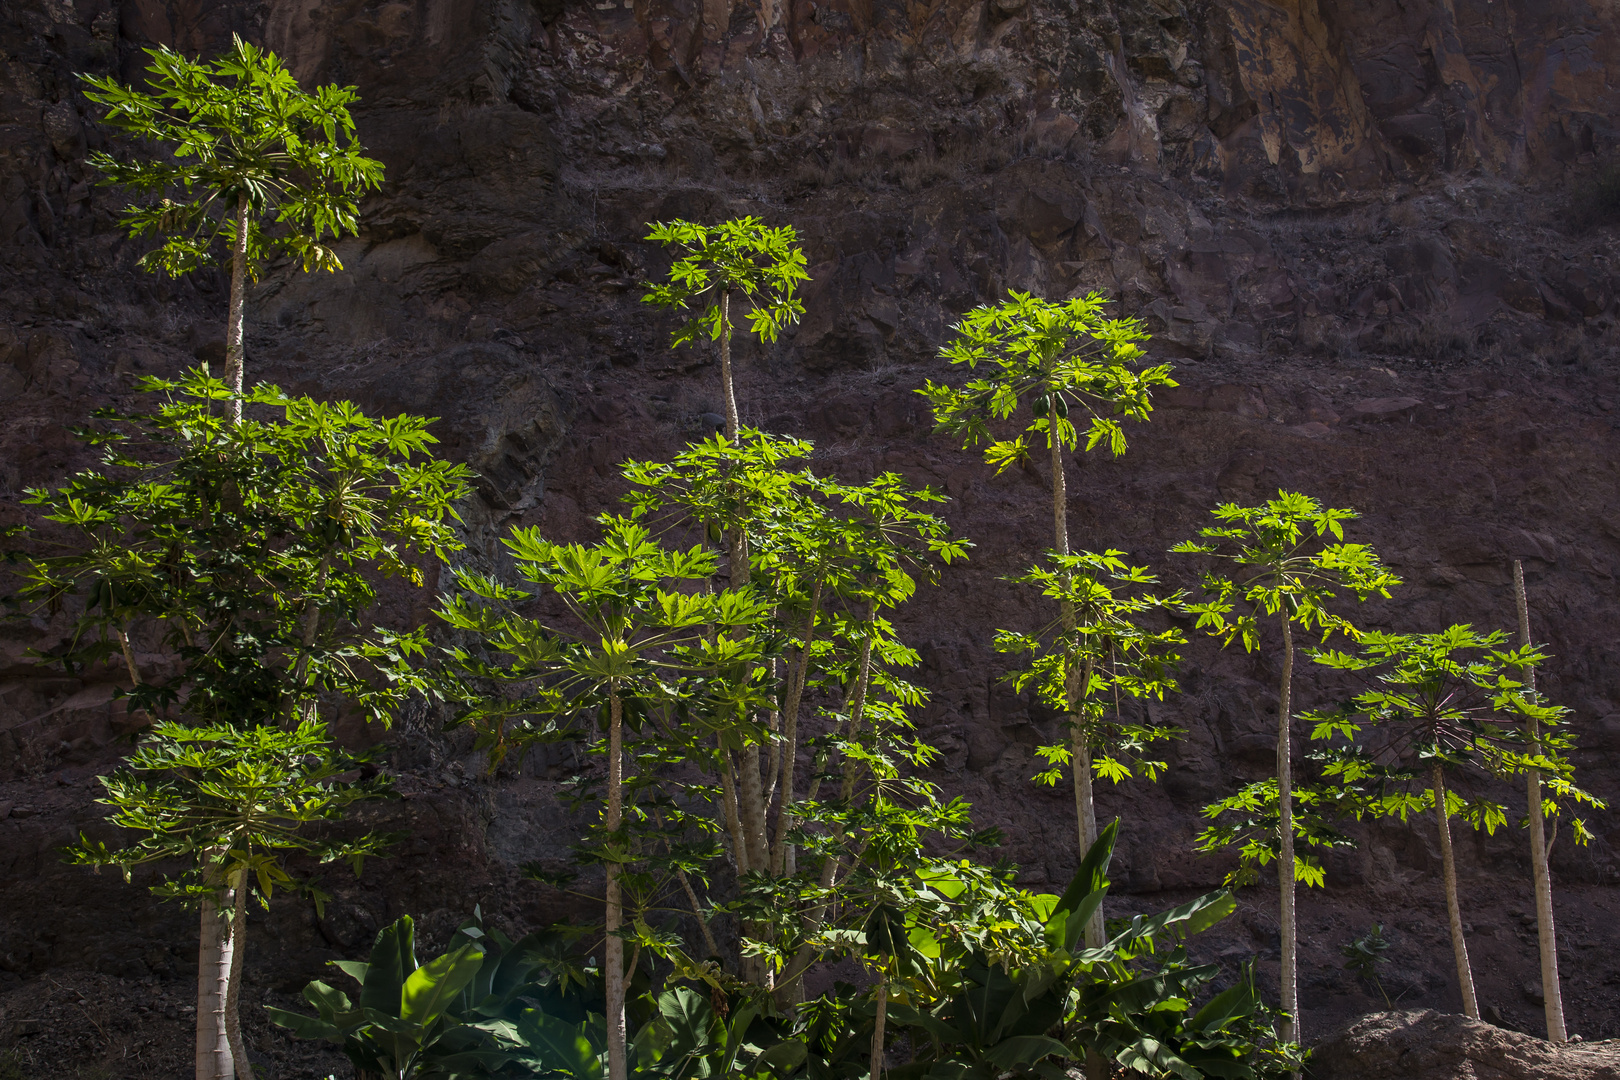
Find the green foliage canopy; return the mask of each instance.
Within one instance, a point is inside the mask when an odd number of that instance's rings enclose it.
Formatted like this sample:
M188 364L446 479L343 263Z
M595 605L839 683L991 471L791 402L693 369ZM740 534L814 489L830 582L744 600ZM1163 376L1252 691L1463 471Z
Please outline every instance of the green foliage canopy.
M1316 663L1353 674L1370 684L1342 706L1304 713L1315 740L1332 741L1323 774L1349 785L1373 785L1367 808L1377 816L1401 818L1433 808L1435 793L1427 784L1433 767L1502 779L1536 769L1546 787L1545 814L1556 817L1561 803L1578 801L1600 808L1603 803L1574 784L1572 764L1566 755L1574 744L1566 708L1541 701L1526 685L1526 672L1546 661L1547 655L1536 646L1511 647L1504 631L1480 632L1465 624L1430 633L1365 633L1358 653L1323 649L1312 654ZM1446 813L1490 832L1507 823L1507 807L1484 796L1466 798L1448 787ZM1540 749L1525 746L1528 719L1540 724ZM1581 819L1573 819L1572 831L1578 843L1586 844L1590 835Z
M1153 386L1174 386L1168 364L1137 369L1146 333L1138 319L1107 319L1102 312L1107 299L1097 293L1056 303L1013 290L1008 301L974 308L954 328L955 338L940 350L942 357L975 370L982 364L991 369L989 376L971 379L960 389L930 381L918 392L928 398L940 430L960 438L965 446L988 442L984 458L999 471L1027 459L1028 439L1033 435L1050 448L1055 442L1068 449L1078 448L1081 436L1070 410L1081 409L1087 416L1085 449L1105 443L1116 456L1123 453L1127 444L1120 418L1145 420L1151 410L1150 391ZM1008 420L1024 404L1033 414L1023 432L1009 440L997 440L991 432L991 422Z
M216 243L237 246L237 217L244 200L248 209L247 274L256 279L259 265L277 254L289 255L307 269L337 270L341 264L329 241L358 230L357 196L381 185L383 164L365 156L356 139L349 107L358 99L354 87L323 86L305 93L277 56L235 36L231 50L213 61L192 61L165 46L148 51L147 92L107 77L84 76L89 100L107 107L106 123L147 144L166 147L171 159L123 161L99 150L88 158L109 183L129 188L151 200L127 207L119 223L133 236L161 236L162 245L141 258L143 268L177 277L213 262Z
M750 216L709 226L682 220L654 224L646 239L674 248L677 253L667 283L650 285L642 301L663 308L686 312L696 307L697 311L673 333L674 346L697 342L703 335L715 341L731 329L721 299L735 291L750 305L747 314L751 332L763 342L772 342L804 313L803 304L795 294L801 282L809 281L804 253L799 249L797 232L791 225L773 228Z
M1150 613L1176 609L1181 595L1160 596L1140 588L1158 583L1146 567L1133 567L1122 561L1123 552L1111 549L1103 552L1048 553L1045 561L1011 580L1039 588L1045 597L1059 601L1064 614L1036 633L998 630L993 644L998 652L1032 657L1028 666L1008 676L1017 692L1031 687L1044 704L1070 717L1089 746L1101 752L1092 763L1097 774L1118 783L1138 769L1155 780L1165 764L1142 757L1149 744L1174 737L1177 729L1128 721L1119 710L1119 696L1160 699L1177 688L1172 672L1185 638L1179 629L1149 630L1143 624ZM1073 754L1069 745L1057 744L1036 750L1051 767L1036 779L1054 786ZM1111 695L1115 703L1111 715L1107 703Z
M45 658L75 671L124 651L136 684L125 692L131 707L160 717L177 708L206 722L239 726L279 722L327 694L357 705L369 719L386 724L414 684L403 661L425 646L424 630L393 631L361 625L383 577L423 584L422 562L459 549L453 504L470 492L468 469L431 456L430 419L412 416L369 418L350 402L322 403L262 384L243 397L249 414L234 424L212 407L234 396L224 382L193 372L178 381L144 379L138 388L160 400L151 412L100 411L95 424L75 430L82 441L100 450L101 462L56 488L30 489L23 500L38 513L21 546L6 552L24 585L8 602L23 614L71 607L75 629L66 648ZM151 629L178 669L168 677L147 679L135 671L128 635ZM381 678L379 668L392 668L397 678Z
M370 755L346 753L330 745L324 723L304 722L291 731L262 726L239 729L221 725L196 728L168 721L152 728L117 772L100 778L107 795L97 802L113 808L109 821L139 835L135 843L116 848L84 836L66 851L70 864L119 867L127 881L134 866L170 859L186 859L188 870L152 888L155 894L192 900L213 894L243 870L257 884L260 901L267 907L274 888L296 885L281 861L290 853L304 853L323 863L347 859L357 875L366 856L380 854L393 838L372 833L352 838L310 835L305 827L336 823L354 802L386 795L391 789L386 775L351 781L343 777L369 763Z

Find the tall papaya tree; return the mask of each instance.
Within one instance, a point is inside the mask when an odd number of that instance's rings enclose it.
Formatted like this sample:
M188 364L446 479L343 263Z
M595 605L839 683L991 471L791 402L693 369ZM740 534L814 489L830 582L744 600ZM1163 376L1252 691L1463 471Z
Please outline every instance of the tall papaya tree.
M1207 568L1202 577L1203 600L1185 605L1197 617L1196 626L1219 638L1225 647L1237 641L1249 653L1261 647L1264 627L1275 626L1281 645L1275 777L1205 811L1213 815L1226 808L1249 812L1260 802L1275 803L1275 846L1257 849L1263 862L1268 854L1277 859L1281 948L1281 1007L1286 1016L1282 1041L1299 1042L1299 1007L1297 961L1296 881L1320 881L1321 869L1296 854L1291 731L1295 660L1294 627L1328 636L1337 631L1357 637L1355 626L1327 606L1341 592L1350 592L1363 601L1375 595L1389 597L1389 589L1401 583L1369 545L1344 542L1343 522L1357 516L1354 510L1325 508L1316 500L1301 493L1279 491L1278 496L1255 508L1223 503L1213 511L1217 524L1199 530L1200 539L1176 544L1171 551L1201 556L1233 567L1228 575Z
M742 718L735 733L715 732L713 751L691 750L722 782L714 795L738 875L792 876L798 869L794 834L803 798L815 799L820 777L842 751L828 743L831 732L805 739L806 702L819 693L842 698L845 710L834 723L847 750L866 738L869 704L887 690L914 698L916 694L883 671L887 662L911 654L896 642L883 613L912 596L918 575L933 576L932 560L948 563L965 555L968 544L951 536L943 521L919 507L944 498L927 489L914 490L892 473L861 484L846 484L794 466L810 454L811 444L744 428L735 441L717 437L692 445L668 463L630 463L624 473L638 487L627 496L634 517L664 532L686 530L710 536L726 533L745 539L757 588L770 605L769 631L781 644L780 666L773 665L771 707L762 717ZM803 797L798 786L804 751L812 746L811 787ZM749 963L750 978L769 983L768 971ZM878 693L870 693L876 664ZM823 859L822 877L834 871Z
M731 311L733 296L747 305L748 330L762 342L774 342L785 327L795 324L805 309L796 295L800 283L809 280L805 257L793 226L773 228L750 216L710 226L681 220L653 224L647 239L673 248L677 255L665 283L651 284L642 301L690 315L673 334L674 346L693 344L705 337L718 343L727 439L737 438L740 422L734 385L731 344L737 322Z
M1582 802L1596 806L1604 805L1576 787L1561 769L1534 764L1524 769L1527 801L1526 825L1529 832L1533 889L1537 914L1538 942L1548 1040L1557 1043L1568 1042L1558 963L1556 930L1551 888L1550 849L1557 836L1557 819L1562 802ZM1519 737L1523 751L1533 763L1553 763L1575 743L1565 721L1569 710L1545 702L1537 690L1535 663L1524 668ZM1513 578L1521 649L1532 649L1528 599L1522 561L1513 560ZM1582 820L1571 820L1571 831L1577 843L1586 843L1588 835ZM1546 819L1554 819L1550 839Z
M972 309L953 329L955 336L939 350L942 357L977 374L959 388L930 380L919 391L929 402L939 431L958 438L965 447L986 444L984 458L999 471L1031 461L1031 445L1044 443L1050 474L1054 566L1058 576L1049 583L1059 610L1058 634L1072 638L1079 626L1072 579L1075 567L1063 563L1071 553L1066 456L1082 445L1088 451L1104 445L1117 457L1127 449L1123 420L1145 421L1151 411L1151 390L1158 386L1174 386L1168 365L1143 366L1141 342L1149 337L1139 320L1106 318L1104 297L1097 293L1056 303L1013 290L1005 301ZM1066 665L1062 709L1071 730L1082 731L1086 725L1079 703L1091 689L1081 683L1085 665ZM1089 829L1082 809L1079 851L1084 853L1096 840L1093 810ZM998 438L996 428L1020 428L1011 438ZM1077 783L1089 788L1090 777L1078 778Z
M31 489L23 500L30 516L5 555L21 582L6 604L18 616L65 609L72 623L68 645L38 657L75 673L108 662L120 664L130 682L120 693L137 720L185 722L227 746L234 732L262 728L298 730L338 703L386 726L414 683L412 664L427 642L420 629L376 627L371 621L381 580L391 576L420 587L425 565L461 548L453 527L453 504L470 492L468 469L433 457L427 417L371 418L347 402L327 403L289 396L268 385L239 396L218 379L194 372L179 381L144 379L139 388L155 401L149 412L105 412L77 434L102 454L98 463L55 488ZM230 850L204 850L200 914L198 1077L203 1080L229 1075L232 1057L218 1053L235 1012L220 1001L242 925L233 917ZM216 414L218 403L236 400L250 407L239 421Z
M1090 851L1098 836L1093 773L1117 783L1139 772L1153 781L1166 766L1146 756L1150 744L1175 737L1176 729L1127 719L1120 708L1121 694L1130 699L1158 698L1177 689L1172 672L1185 638L1178 628L1151 630L1145 624L1153 613L1175 608L1180 596L1163 597L1146 590L1158 581L1146 568L1126 565L1119 550L1053 555L1013 581L1037 587L1073 618L1069 628L1061 618L1034 632L997 631L993 645L998 652L1030 656L1028 665L1009 676L1016 691L1034 690L1039 700L1069 717L1069 741L1036 750L1050 767L1035 778L1049 786L1060 782L1063 766L1071 767L1080 851ZM1104 934L1103 911L1100 905L1087 922L1085 941L1089 949L1102 946Z
M226 328L225 382L240 396L244 386L244 317L246 284L270 258L287 255L306 270L342 268L331 242L358 231L358 197L382 184L383 164L364 155L349 108L358 98L353 86L326 85L306 93L276 55L234 36L231 50L210 61L191 60L165 46L151 50L145 91L106 77L82 76L88 99L107 108L104 123L129 135L139 149L128 161L98 150L88 158L110 184L131 189L145 200L126 208L119 223L133 237L161 237L162 245L140 258L141 268L176 277L215 263L221 249L228 253L230 287ZM226 400L239 416L240 397Z
M1442 859L1442 885L1464 1014L1478 1020L1480 1015L1465 935L1451 830L1453 816L1490 833L1507 822L1507 808L1487 797L1463 798L1448 779L1459 773L1485 779L1501 779L1549 763L1524 751L1518 733L1534 712L1542 720L1556 721L1560 710L1535 703L1524 694L1525 673L1545 658L1531 646L1510 649L1504 632L1481 633L1466 625L1454 625L1441 632L1412 634L1366 633L1356 653L1323 649L1312 654L1316 663L1353 674L1367 686L1343 706L1301 714L1313 727L1312 740L1343 739L1347 745L1332 745L1324 774L1354 785L1373 785L1365 804L1376 816L1401 818L1432 809Z

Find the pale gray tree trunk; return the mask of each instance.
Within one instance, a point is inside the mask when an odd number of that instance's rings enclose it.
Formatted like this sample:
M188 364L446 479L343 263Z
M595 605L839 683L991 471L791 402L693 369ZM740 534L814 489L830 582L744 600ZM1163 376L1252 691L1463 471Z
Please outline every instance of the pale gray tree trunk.
M677 868L676 876L688 900L698 924L700 932L711 956L718 959L721 955L720 947L708 925L708 919L704 914L698 898L683 870Z
M227 1039L235 1067L237 1080L254 1080L254 1074L241 1032L239 1005L243 966L245 955L246 905L249 890L246 867L237 873L233 891L234 899L230 935L232 945L225 1013Z
M726 422L726 434L729 441L736 442L740 425L738 408L735 395L731 356L731 325L729 315L729 289L721 292L721 342L720 347L722 383Z
M784 704L779 783L781 794L771 856L771 870L779 875L793 872L793 851L786 839L794 824L792 808L795 799L798 716L807 679L807 672L822 592L822 582L818 580L814 586L798 666L789 670L789 684Z
M744 837L738 805L737 785L734 777L730 752L724 745L723 741L717 736L720 759L720 770L722 786L722 807L728 834L732 842L732 851L736 872L740 877L751 869L748 858L748 846Z
M854 682L846 696L845 709L848 716L847 737L853 740L861 728L871 669L872 639L870 633L864 640ZM777 981L777 1000L780 1007L786 1008L803 998L802 976L813 960L814 952L809 945L800 948ZM846 758L842 772L840 798L845 804L851 799L857 780L858 764ZM822 865L818 881L821 889L831 889L838 879L840 860L836 855L827 858ZM808 937L819 929L828 905L824 902L810 910L804 919ZM817 799L822 781L821 775L816 775L811 781L806 797L807 802ZM869 619L875 612L875 608L869 608Z
M1080 859L1085 856L1097 839L1096 817L1089 737L1085 727L1083 697L1089 693L1091 669L1089 662L1084 665L1079 685L1072 683L1066 688L1069 708L1068 722L1071 734L1071 768L1074 779ZM1057 396L1048 395L1047 411L1053 510L1054 550L1063 556L1071 553L1067 525L1067 487L1062 445L1057 432ZM1100 947L1104 939L1104 908L1100 904L1084 927L1084 939L1088 948ZM1108 1066L1099 1053L1088 1047L1086 1053L1086 1080L1105 1080ZM1066 634L1072 632L1077 626L1077 616L1073 603L1063 600L1060 609L1061 626Z
M211 898L204 898L201 904L199 928L199 952L195 1057L195 1080L235 1080L236 1074L227 1026L229 992L234 943L228 920ZM227 889L220 898L227 910L235 910L234 890ZM212 859L217 853L207 852L205 858ZM217 881L217 870L210 875Z
M884 1045L886 1025L886 1007L888 995L888 969L886 964L880 974L877 990L875 1024L870 1053L870 1073L869 1080L880 1080L884 1062Z
M224 380L239 396L244 386L244 317L249 209L248 197L244 194L239 199L236 214L236 240L233 250L230 291L226 335L226 351ZM234 422L241 419L241 404L240 399L231 401L229 415Z
M625 1004L625 979L623 941L617 934L623 919L619 864L609 860L605 865L606 881L604 964L608 1059L608 1080L627 1080L627 1063ZM622 822L622 704L616 690L610 690L608 802L605 825L610 832L618 830Z
M1282 1026L1280 1037L1284 1042L1298 1042L1300 1038L1300 1022L1297 965L1297 929L1295 908L1296 890L1294 837L1292 818L1291 733L1291 685L1294 655L1291 624L1285 612L1281 622L1284 650L1280 694L1276 762L1279 814L1279 849L1278 864L1281 965L1280 977L1281 1007L1288 1017Z
M1567 1035L1562 1001L1550 880L1550 870L1542 804L1541 780L1538 772L1527 772L1526 788L1532 862L1532 873L1537 919L1542 984L1548 1040L1557 1043L1567 1042ZM1514 582L1521 643L1527 646L1531 644L1527 597L1521 560L1514 560ZM1539 722L1532 718L1527 722L1531 753L1540 754ZM1533 698L1536 693L1534 668L1527 670L1526 689Z
M1438 763L1431 769L1431 786L1435 802L1436 820L1441 848L1444 890L1446 899L1450 934L1458 976L1464 1014L1470 1018L1479 1020L1479 1011L1462 922L1452 840L1449 825L1449 813L1446 806L1446 789L1443 768Z

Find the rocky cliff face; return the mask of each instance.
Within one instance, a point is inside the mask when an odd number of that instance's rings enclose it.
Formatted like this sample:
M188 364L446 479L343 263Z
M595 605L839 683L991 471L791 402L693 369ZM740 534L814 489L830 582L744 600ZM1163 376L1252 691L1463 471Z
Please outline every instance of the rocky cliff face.
M77 461L65 424L104 401L130 402L130 378L222 356L223 282L145 278L111 223L120 197L95 186L83 153L103 144L72 73L139 74L146 43L208 53L237 31L284 54L302 80L357 84L362 137L389 172L336 276L273 271L250 299L250 372L295 390L436 415L444 447L483 476L465 520L478 558L515 522L580 539L620 490L616 462L670 453L716 409L717 375L705 354L666 348L668 325L638 303L638 282L661 266L643 237L647 220L754 215L800 228L812 268L805 321L776 349L747 351L739 394L746 421L817 440L819 465L850 477L890 468L950 492L952 523L979 544L971 563L915 603L905 625L934 694L923 728L947 752L938 776L1004 828L1030 883L1063 880L1076 862L1064 795L1031 786L1032 747L1053 737L1053 719L1002 686L989 635L1038 616L1001 578L1047 541L1040 471L998 477L936 436L912 388L942 372L933 354L958 312L1013 288L1057 296L1100 289L1147 322L1180 380L1120 460L1078 460L1073 532L1080 545L1119 548L1185 578L1163 549L1194 531L1217 499L1258 499L1284 485L1363 512L1359 525L1409 584L1359 613L1372 626L1509 625L1508 559L1528 560L1535 626L1557 656L1545 684L1578 712L1587 780L1603 796L1620 795L1620 691L1612 629L1619 540L1613 230L1589 204L1617 143L1620 47L1613 6L1581 0L1113 0L418 0L410 2L16 0L3 14L0 89L0 514L13 521L21 487L54 481ZM46 677L22 655L60 630L44 623L6 631L0 675L0 976L8 1024L51 1006L56 1022L10 1028L39 1075L160 1075L186 1046L173 983L189 974L190 921L130 888L59 867L53 849L96 816L94 777L118 752L112 678ZM547 824L548 764L494 780L420 716L395 727L407 799L384 812L413 831L409 856L327 884L339 894L323 919L289 899L263 924L257 995L299 986L327 957L360 949L379 923L408 910L445 929L476 901L518 923L555 916L559 898L513 877L518 862L559 857L566 839ZM1126 817L1118 875L1128 908L1218 884L1226 866L1188 854L1199 804L1265 771L1275 674L1266 658L1223 655L1201 642L1162 717L1188 727L1167 781L1106 791L1105 810ZM1393 929L1400 1004L1455 1008L1432 835L1375 827L1302 904L1308 1033L1382 1002L1340 970L1337 949L1377 918ZM1539 1032L1531 902L1522 834L1460 839L1482 1002L1499 1022ZM1555 847L1571 1030L1615 1035L1615 862L1608 818L1596 816L1597 843ZM1259 887L1209 948L1228 960L1258 949L1275 977L1274 895ZM95 983L94 1007L65 991Z

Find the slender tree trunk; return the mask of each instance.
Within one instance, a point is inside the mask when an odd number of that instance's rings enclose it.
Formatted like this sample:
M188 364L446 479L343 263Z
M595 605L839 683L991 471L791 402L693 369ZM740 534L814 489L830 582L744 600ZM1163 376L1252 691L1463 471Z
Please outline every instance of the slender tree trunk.
M888 968L886 963L879 976L875 1003L876 1007L875 1022L870 1054L870 1080L880 1080L884 1062L884 1047L886 1023L886 1009L888 994Z
M1453 848L1446 802L1446 790L1443 768L1437 764L1431 769L1431 786L1435 802L1435 810L1442 857L1443 879L1451 939L1457 971L1464 1013L1467 1017L1479 1020L1479 1010L1462 923Z
M619 864L609 860L606 864L606 893L604 963L609 1080L627 1080L627 1066L625 1003L625 981L623 941L616 933L622 925L622 901ZM609 766L606 828L615 833L622 823L622 706L618 693L610 690Z
M768 868L769 849L767 833L767 814L764 802L764 790L761 772L760 744L754 743L745 747L739 755L737 783L738 804L744 843L747 847L747 856L750 867L763 870Z
M212 899L205 897L200 905L198 991L196 1023L195 1080L235 1080L234 1059L227 1029L228 1004L234 940L228 922ZM226 889L221 899L228 910L235 910L234 890ZM204 857L211 860L220 853L209 851ZM217 882L219 872L215 870L209 875Z
M1080 685L1068 687L1071 760L1075 791L1081 860L1097 839L1096 818L1089 738L1085 725L1084 699L1089 695L1091 666L1088 660L1083 666ZM1063 556L1070 553L1067 519L1067 496L1066 473L1057 428L1056 395L1048 395L1047 407L1055 551ZM1101 947L1104 936L1104 910L1100 904L1085 926L1084 939L1088 948ZM1108 1066L1099 1053L1088 1047L1086 1053L1086 1080L1105 1080ZM1077 615L1073 604L1066 600L1059 605L1062 629L1068 634L1076 629Z
M243 338L249 207L248 197L244 194L239 199L236 216L236 240L233 251L230 292L226 336L226 351L224 381L240 396L244 383L244 357ZM241 419L241 403L239 398L229 405L229 415L233 422Z
M698 924L701 935L711 955L718 960L721 956L721 950L709 927L696 894L683 870L677 869L676 874L680 884L687 897Z
M115 631L117 636L128 673L131 679L133 686L138 687L144 684L136 661L127 630L120 628ZM150 713L146 709L135 711L146 714L149 721L153 719Z
M1092 666L1088 657L1082 664L1079 677L1066 688L1071 738L1071 766L1074 782L1078 833L1082 860L1097 838L1096 818L1089 735L1085 728L1085 703L1089 695ZM1067 498L1066 473L1056 429L1055 395L1048 398L1049 442L1054 524L1054 550L1062 556L1070 553L1067 525ZM1088 947L1097 948L1103 943L1104 915L1100 905L1085 927L1085 942ZM1065 599L1060 606L1060 620L1064 633L1073 633L1077 624L1077 614L1073 604Z
M318 633L320 613L318 597L324 593L330 570L331 556L327 554L320 562L315 590L315 594L306 599L300 635L301 650L295 664L293 683L296 692L303 690L307 682L310 654ZM289 718L294 725L301 720L312 719L313 701L302 717L298 715L296 698L289 712Z
M1087 740L1079 729L1074 728L1071 737L1071 751L1075 782L1078 825L1082 854L1089 851L1096 842L1099 834L1095 809L1093 776L1091 753ZM1100 908L1086 924L1085 941L1088 948L1097 948L1103 944L1104 925Z
M1048 397L1049 444L1052 480L1054 527L1054 548L1058 553L1066 555L1070 552L1067 525L1067 502L1066 475L1062 457L1063 446L1057 436L1055 411L1056 397Z
M140 675L134 656L128 633L121 628L115 631L119 642L122 654L125 660L128 673L134 686L141 686L143 681Z
M736 442L739 430L739 414L734 389L731 356L732 327L729 315L729 290L723 290L720 297L721 317L721 372L726 422L726 434L729 441Z
M795 795L798 716L805 684L822 591L822 583L817 581L812 594L809 616L806 623L798 666L789 672L789 684L783 712L780 788L781 796L771 857L772 871L779 875L790 872L791 855L787 837L793 826L794 819L792 811Z
M1532 861L1532 875L1538 927L1538 939L1548 1041L1566 1043L1567 1037L1562 1000L1551 889L1549 858L1542 804L1541 777L1533 770L1526 773L1527 803ZM1527 646L1531 644L1527 597L1521 560L1514 560L1514 582L1521 643ZM1532 718L1527 721L1531 753L1541 753L1538 721ZM1536 693L1534 668L1527 670L1526 689L1533 698Z
M1074 779L1082 858L1096 841L1098 836L1096 821L1090 748L1082 727L1074 724L1071 728L1071 763ZM1102 906L1100 904L1084 928L1084 942L1089 949L1103 946L1105 936ZM1086 1080L1106 1080L1109 1071L1105 1059L1094 1049L1088 1046L1085 1053ZM1089 689L1090 667L1088 662L1082 676Z
M853 685L847 694L845 708L849 716L847 734L852 740L860 728L870 677L872 639L870 633L864 640ZM778 980L777 1002L784 1007L802 995L802 976L814 958L814 951L807 945L801 946ZM840 797L845 804L852 798L857 778L857 764L846 757L843 767ZM831 889L836 882L841 863L837 855L827 857L821 868L819 882L821 889ZM823 902L809 911L803 919L804 936L809 937L818 930L826 913L827 903ZM807 801L816 799L822 782L818 774L812 780L806 796Z
M722 789L723 814L728 833L732 841L733 860L739 877L753 869L748 860L748 846L745 840L738 805L738 796L730 752L720 740L719 752L721 764L720 769Z
M248 893L247 869L243 867L236 876L232 921L230 930L232 949L230 964L225 1016L227 1039L235 1065L237 1080L254 1080L254 1074L241 1031L239 1003L245 952L246 904Z
M853 742L860 734L864 720L864 707L869 689L872 645L872 630L870 626L863 644L854 695L849 707L849 713L847 737ZM840 798L846 805L853 797L858 775L859 764L851 756L846 755L843 770Z
M1281 1039L1286 1042L1298 1042L1301 1037L1297 968L1297 928L1295 908L1296 888L1294 839L1292 816L1291 734L1291 686L1294 658L1291 624L1285 612L1281 621L1284 651L1280 693L1276 762L1279 814L1279 849L1278 866L1281 955L1281 1009L1289 1016L1282 1026Z

